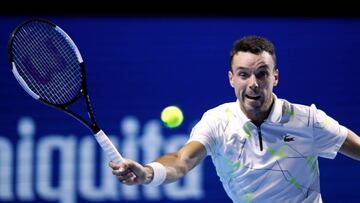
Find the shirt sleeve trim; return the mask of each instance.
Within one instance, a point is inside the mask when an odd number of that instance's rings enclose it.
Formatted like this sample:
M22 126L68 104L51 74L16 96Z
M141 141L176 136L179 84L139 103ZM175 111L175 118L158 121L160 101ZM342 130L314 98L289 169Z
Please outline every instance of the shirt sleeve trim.
M211 154L209 146L206 142L205 144L205 141L200 139L194 138L190 138L187 142L186 144L191 143L189 142L195 141L200 143L205 147L207 156L210 156Z

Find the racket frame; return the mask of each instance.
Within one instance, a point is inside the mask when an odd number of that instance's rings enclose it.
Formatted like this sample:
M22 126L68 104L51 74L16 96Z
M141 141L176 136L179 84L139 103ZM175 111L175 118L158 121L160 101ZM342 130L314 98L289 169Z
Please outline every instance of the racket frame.
M62 110L76 119L91 130L95 134L101 130L97 122L91 106L90 100L87 87L86 78L85 66L81 55L78 48L72 40L65 31L52 22L45 19L30 19L18 25L11 34L8 43L8 58L11 65L12 71L18 81L25 90L29 94L35 99L49 106ZM66 103L62 104L54 104L47 101L43 99L38 95L31 90L18 72L15 64L13 58L12 46L17 32L24 26L34 21L41 22L45 23L50 25L64 36L66 37L68 41L74 49L77 56L80 68L82 81L80 90L76 96L72 99ZM86 106L86 110L88 114L90 121L84 118L79 114L73 111L68 108L70 106L81 98L83 96Z

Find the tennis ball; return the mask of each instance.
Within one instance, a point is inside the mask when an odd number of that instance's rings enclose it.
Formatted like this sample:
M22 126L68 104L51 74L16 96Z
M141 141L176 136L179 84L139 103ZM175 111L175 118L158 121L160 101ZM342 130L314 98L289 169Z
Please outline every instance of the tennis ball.
M180 108L176 106L167 106L169 107L164 108L161 113L161 119L162 121L167 127L172 128L178 127L183 121L184 117L182 112Z

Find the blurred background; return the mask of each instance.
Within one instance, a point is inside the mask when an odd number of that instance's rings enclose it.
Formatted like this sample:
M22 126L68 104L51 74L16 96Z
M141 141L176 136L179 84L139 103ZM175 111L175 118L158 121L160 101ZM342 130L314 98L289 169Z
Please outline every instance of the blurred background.
M359 104L360 100L359 92L360 18L312 17L302 17L160 16L45 16L40 17L53 21L69 34L79 48L85 62L87 72L89 93L96 117L101 127L111 138L124 156L142 162L150 162L161 154L176 150L186 142L191 129L205 111L222 103L235 101L234 93L228 82L229 54L234 41L245 35L261 35L271 40L276 46L280 79L279 84L274 90L278 97L297 103L308 105L313 103L342 124L360 134ZM34 100L23 90L11 73L7 58L7 42L11 32L18 24L30 18L29 16L0 16L0 202L61 202L65 203L84 202L231 202L225 193L209 157L189 174L178 182L156 188L122 186L116 181L107 165L108 160L104 156L88 130L74 119L56 109L50 108ZM319 158L322 197L325 202L358 202L360 198L357 188L360 177L360 163L340 154L333 160ZM168 105L178 105L183 111L185 119L180 127L173 129L166 128L160 121L161 110Z

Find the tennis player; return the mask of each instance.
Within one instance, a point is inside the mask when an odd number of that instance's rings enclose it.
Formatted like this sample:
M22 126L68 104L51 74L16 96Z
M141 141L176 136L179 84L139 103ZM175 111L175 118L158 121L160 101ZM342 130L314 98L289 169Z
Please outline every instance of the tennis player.
M277 85L279 80L279 72L276 66L276 57L274 45L266 38L255 36L247 36L235 42L230 55L230 69L228 73L229 82L234 89L237 100L235 102L225 103L207 111L192 130L189 140L179 151L162 156L153 162L143 165L131 160L126 160L121 164L109 163L113 173L121 183L128 185L143 184L154 186L173 182L184 176L207 156L210 155L225 190L233 202L306 202L317 203L322 202L319 178L318 157L334 159L339 150L342 154L360 161L360 138L353 132L340 124L314 105L308 106L295 104L283 99L278 98L273 92L273 87Z

